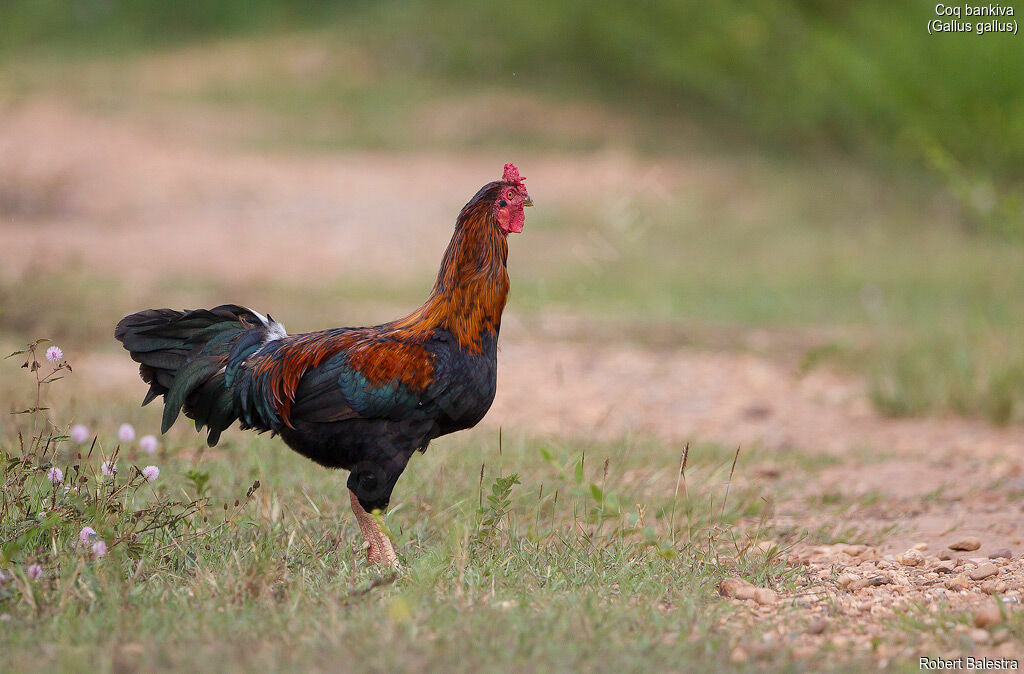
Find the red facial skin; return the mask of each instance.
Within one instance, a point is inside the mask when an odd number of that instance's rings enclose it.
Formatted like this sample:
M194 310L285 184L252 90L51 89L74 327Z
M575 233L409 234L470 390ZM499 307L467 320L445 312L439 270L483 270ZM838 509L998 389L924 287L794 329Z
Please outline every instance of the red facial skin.
M524 206L533 204L523 182L524 178L520 176L515 166L511 164L506 164L503 179L508 185L503 187L499 196L494 203L494 212L500 226L505 233L522 233L525 222Z

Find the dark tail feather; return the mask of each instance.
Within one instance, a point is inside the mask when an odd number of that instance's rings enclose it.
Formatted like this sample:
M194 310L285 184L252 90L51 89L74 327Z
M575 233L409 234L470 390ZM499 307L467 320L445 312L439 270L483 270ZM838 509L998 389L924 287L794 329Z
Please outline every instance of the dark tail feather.
M239 362L269 338L285 334L283 327L243 307L235 305L222 305L211 310L179 311L168 309L147 310L124 317L115 328L115 336L140 364L140 376L150 387L142 405L163 394L165 405L162 422L162 432L166 432L173 424L181 411L196 422L197 431L208 426L208 443L212 446L216 444L222 431L238 418L238 408L226 372L237 369ZM246 348L235 349L236 344Z
M132 355L133 360L140 363L140 377L151 386L142 405L146 405L159 395L166 394L173 382L175 374L190 352L185 340L172 337L161 333L170 332L169 328L187 313L168 309L142 311L125 317L116 326L114 335Z

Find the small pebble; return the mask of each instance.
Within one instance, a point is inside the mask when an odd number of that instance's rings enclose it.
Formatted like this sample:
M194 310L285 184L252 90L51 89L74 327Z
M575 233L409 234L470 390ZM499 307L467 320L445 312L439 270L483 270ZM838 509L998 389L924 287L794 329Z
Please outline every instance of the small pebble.
M842 587L848 587L853 583L858 580L858 577L851 574L841 574L837 579L837 583Z
M817 635L824 633L828 626L828 621L823 618L819 617L812 620L808 625L806 631L808 634Z
M740 600L755 600L756 590L758 589L748 584L737 588L734 597Z
M938 553L938 558L943 561L956 559L954 554L947 550L943 550Z
M882 576L876 576L869 578L860 578L850 584L849 589L856 591L871 586L880 586L892 584L892 579Z
M963 551L973 551L979 549L981 546L981 541L976 537L968 536L947 546L950 550Z
M956 563L952 560L946 560L938 562L934 568L937 573L951 573L956 567Z
M928 544L925 542L919 542L912 546L914 550L922 551L926 550L928 548Z
M720 582L718 589L720 594L725 597L736 597L740 588L751 586L748 582L739 578L727 578Z
M911 548L898 557L898 561L904 566L917 567L924 563L924 556L917 548Z
M1012 553L1008 548L1003 548L993 552L989 556L990 559L1012 559Z
M734 598L740 600L751 600L757 604L764 605L768 605L776 603L778 599L778 595L775 591L768 588L757 588L744 579L734 577L721 581L718 587L719 592L722 596Z
M866 588L869 584L869 580L865 578L858 578L850 583L847 588L852 591L857 591L861 589Z
M993 564L983 564L969 571L969 575L972 580L982 580L997 574L998 570Z
M945 587L950 590L955 591L960 591L967 590L969 586L969 582L964 574L960 574L950 579L945 582Z
M990 601L977 608L972 619L976 628L985 628L999 623L1003 621L1003 616L998 606L994 602Z
M990 634L986 630L982 629L975 629L970 631L969 635L972 640L976 643L982 644L990 642Z
M1009 588L1009 584L1003 580L991 579L983 582L980 587L981 591L986 594L991 595L998 594L1003 595Z

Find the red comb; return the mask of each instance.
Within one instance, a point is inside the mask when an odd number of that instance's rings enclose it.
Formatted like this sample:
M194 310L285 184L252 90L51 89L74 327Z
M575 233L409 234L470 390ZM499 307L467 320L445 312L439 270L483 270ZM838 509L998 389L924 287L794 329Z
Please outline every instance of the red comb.
M505 182L517 185L522 187L522 182L526 177L521 177L517 168L513 163L506 163L504 166L504 170L502 180Z

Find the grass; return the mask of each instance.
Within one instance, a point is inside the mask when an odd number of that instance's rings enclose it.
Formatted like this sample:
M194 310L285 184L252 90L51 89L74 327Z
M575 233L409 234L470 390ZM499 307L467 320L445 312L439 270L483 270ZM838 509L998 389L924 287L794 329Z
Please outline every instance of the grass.
M716 585L734 575L794 597L818 582L787 557L793 544L875 540L845 518L853 502L814 503L815 525L809 529L773 526L776 502L798 513L808 509L799 499L814 472L840 460L793 449L776 454L699 444L688 450L685 477L680 475L680 449L646 437L600 442L479 429L441 440L413 461L384 520L407 567L395 577L365 566L358 530L348 509L342 474L318 468L269 437L231 431L211 450L185 424L171 430L154 457L114 438L119 422L132 421L141 435L156 428L159 409L142 408L126 393L95 395L76 373L43 389L42 404L55 419L88 423L97 439L75 447L65 436L66 425L34 424L44 441L33 443L31 415L12 416L0 439L0 572L0 619L14 628L0 631L4 666L17 670L33 668L291 670L503 670L528 666L555 670L664 668L697 670L866 666L867 653L850 653L825 641L798 652L785 635L800 634L804 614L787 600L766 623L746 605L720 599ZM0 376L3 399L31 409L32 380L13 358ZM902 621L890 636L893 647L929 637L931 622ZM94 559L77 538L86 524L110 545L106 556ZM54 464L80 488L67 493L49 483L45 473ZM749 479L766 459L777 477L766 483ZM151 462L162 470L156 482L145 482L135 470ZM116 453L118 475L101 478L100 464ZM752 659L734 663L735 645L744 644ZM32 564L41 565L42 578L28 576Z
M771 532L764 523L765 499L748 483L733 484L725 496L735 452L697 446L690 452L684 490L674 490L679 458L676 450L649 442L589 446L563 440L474 432L439 443L413 462L385 519L407 568L395 577L366 566L340 475L317 467L268 438L231 432L217 449L196 452L197 439L184 428L170 434L156 456L143 455L134 443L116 443L114 423L92 423L96 439L78 447L40 417L34 443L30 414L6 428L0 451L0 572L0 617L17 628L0 631L5 668L244 669L255 664L272 669L493 670L532 664L548 669L634 669L639 662L671 669L686 661L696 668L726 666L733 636L719 622L737 608L717 598L716 583L733 574L783 591L801 584L802 571L785 566L786 547L756 547ZM109 545L106 557L94 557L78 538L87 524ZM62 467L69 493L46 480L50 465ZM160 478L148 483L134 468L159 463ZM118 475L102 477L99 462L115 457ZM79 409L78 419L103 418L99 412ZM31 564L42 566L40 579L29 576ZM764 661L785 663L788 655L782 652ZM146 417L138 421L140 432L156 422Z
M209 113L231 116L235 123L221 126L203 139L216 145L279 152L327 153L357 149L417 151L500 147L511 150L586 152L625 145L641 146L647 151L682 148L699 136L691 131L682 132L677 120L642 117L570 99L550 91L460 81L395 60L365 42L357 28L349 27L253 38L243 38L128 55L95 55L72 63L58 53L0 63L2 90L12 99L58 90L82 106L108 113L130 113L159 123L200 130L209 128ZM24 187L19 185L13 207L26 200Z

